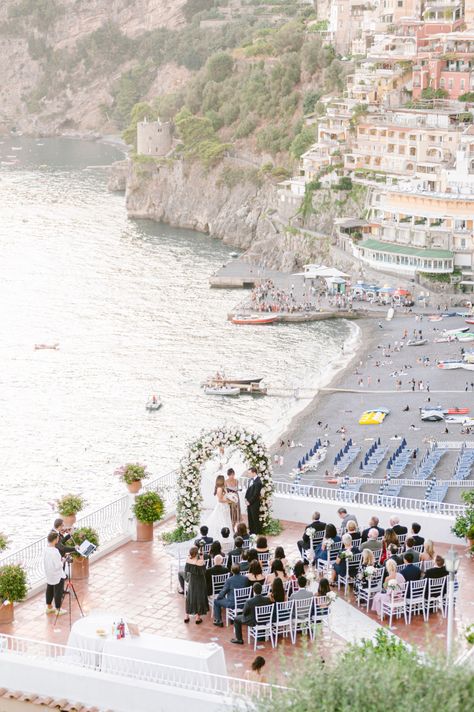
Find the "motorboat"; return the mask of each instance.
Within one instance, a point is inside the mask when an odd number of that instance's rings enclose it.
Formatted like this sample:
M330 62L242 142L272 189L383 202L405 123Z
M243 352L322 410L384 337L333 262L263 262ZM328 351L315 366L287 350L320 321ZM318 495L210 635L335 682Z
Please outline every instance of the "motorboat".
M145 406L148 411L156 411L160 409L162 405L162 403L161 399L154 396L149 400L147 401L146 406Z
M232 323L238 325L265 325L274 323L279 320L279 315L262 315L255 314L251 315L235 315L232 319Z
M444 370L451 370L461 368L463 367L464 362L458 359L452 359L454 360L450 360L440 361L437 365L437 367Z
M443 335L447 336L450 335L456 336L460 333L467 332L470 330L469 326L465 326L467 327L459 327L455 329L447 330L443 330Z
M444 416L443 412L437 409L430 410L421 410L420 416L422 421L427 422L438 422L444 420Z
M445 420L446 423L457 424L461 424L463 425L470 422L474 422L473 418L467 415L446 415Z
M240 393L240 388L224 385L221 386L215 385L211 386L207 386L203 389L207 395L230 396L238 396Z
M467 342L474 341L474 333L472 332L461 332L456 335L456 339L461 342Z
M39 343L38 343L34 345L34 350L59 350L59 342L53 344Z
M437 322L442 321L443 317L440 315L439 315L435 314L437 315L432 315L428 316L428 320L432 322Z
M463 362L462 367L464 369L470 371L474 371L474 363Z
M456 336L452 335L446 335L434 339L434 343L449 343L454 341Z
M446 415L458 415L462 414L464 415L469 413L471 409L464 407L465 408L453 407L445 410Z
M242 385L259 384L263 379L263 377L255 376L256 375L251 376L245 375L241 376L237 375L227 377L224 373L216 373L216 375L209 378L205 385L215 385L213 384L222 385L233 385L237 384Z
M235 252L231 252L229 256L233 259L237 259L240 256L239 253Z
M425 339L413 339L407 341L407 346L422 346L427 344L429 340Z
M472 324L470 325L474 324L474 317L470 317L466 319L465 318L465 323L468 324Z

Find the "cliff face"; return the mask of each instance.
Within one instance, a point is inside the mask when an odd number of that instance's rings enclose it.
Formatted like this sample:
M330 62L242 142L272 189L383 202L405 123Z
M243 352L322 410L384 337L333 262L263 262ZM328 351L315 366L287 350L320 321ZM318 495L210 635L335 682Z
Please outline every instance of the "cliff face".
M238 167L231 159L226 159L217 167L207 170L198 162L171 161L156 165L152 163L134 164L130 162L126 182L126 206L129 217L146 218L167 223L177 227L194 229L212 235L228 244L244 250L250 259L264 262L268 267L289 271L296 269L309 262L321 262L341 265L341 256L334 251L331 237L333 220L336 215L352 215L358 208L352 199L333 191L323 192L315 200L315 213L312 219L313 230L290 227L285 216L278 213L278 186L268 178L262 178L255 169ZM109 184L110 189L123 189L123 162L112 173ZM344 268L351 269L351 262L344 260Z
M50 0L49 4L42 0L1 0L0 8L0 131L15 127L27 133L113 133L118 130L103 108L111 105L113 99L111 89L120 76L130 68L131 62L126 59L102 68L92 67L75 56L76 49L97 31L113 23L126 37L134 38L146 32L160 28L175 29L185 24L181 10L186 0ZM166 68L160 68L154 82L174 85L167 76ZM171 76L176 74L172 66ZM54 92L48 92L54 86Z

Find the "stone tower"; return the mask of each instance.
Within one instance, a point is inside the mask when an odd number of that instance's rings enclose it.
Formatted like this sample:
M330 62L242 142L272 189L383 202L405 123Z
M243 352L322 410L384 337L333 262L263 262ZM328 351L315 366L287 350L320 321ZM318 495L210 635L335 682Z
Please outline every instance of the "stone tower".
M170 151L172 144L172 127L170 122L161 122L160 119L153 121L149 121L145 118L142 122L137 123L137 155L160 156L164 156Z

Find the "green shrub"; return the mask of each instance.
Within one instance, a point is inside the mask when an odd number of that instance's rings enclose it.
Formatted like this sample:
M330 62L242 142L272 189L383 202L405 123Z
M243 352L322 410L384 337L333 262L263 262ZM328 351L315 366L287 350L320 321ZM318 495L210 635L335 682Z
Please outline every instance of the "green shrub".
M86 501L82 496L73 494L66 494L57 500L56 503L58 513L62 516L71 516L75 515L85 507Z
M319 100L321 96L321 91L311 90L305 94L303 102L303 111L304 115L313 113L315 109L316 104Z
M301 131L293 140L290 146L290 151L293 156L298 159L302 156L301 155L307 151L315 141L315 127L306 127L306 126L301 129Z
M73 530L73 535L74 545L80 546L86 540L97 547L99 547L99 535L96 529L89 527L85 526ZM78 559L82 556L77 552L71 552L72 557Z
M472 91L471 91L461 95L458 97L459 101L466 102L474 102L474 92Z
M465 513L457 516L454 526L452 528L452 532L459 538L464 538L468 537L468 532L471 534L474 527L474 491L464 491L461 496L466 506ZM474 538L474 537L469 536L469 538Z
M340 178L338 183L331 187L335 190L340 190L349 191L351 190L353 186L352 181L350 177L349 177L344 176Z
M271 697L258 701L255 706L257 712L312 712L316 709L326 712L339 712L350 710L357 712L378 712L386 708L387 690L395 697L397 709L405 711L438 709L453 712L464 712L472 707L474 691L474 678L469 666L455 666L445 660L419 656L416 649L408 649L402 640L379 628L374 642L368 641L358 645L348 645L331 659L324 659L319 655L311 654L304 657L304 664L293 666L288 691L276 687ZM367 680L376 680L377 684L367 684Z
M0 568L0 602L20 602L25 599L28 591L27 584L27 580L25 571L21 565L7 565Z
M192 539L197 535L197 531L189 532L185 532L181 527L177 527L177 528L169 532L164 532L161 536L162 541L166 544L177 543L188 541Z
M0 552L5 550L8 546L9 544L9 540L7 536L1 532L0 533Z
M137 520L144 523L151 524L162 519L164 512L164 503L160 496L155 491L151 491L139 495L135 498L135 502L133 508L133 512Z
M231 56L225 52L219 52L208 59L206 66L206 72L208 81L221 82L228 78L232 74L234 61Z

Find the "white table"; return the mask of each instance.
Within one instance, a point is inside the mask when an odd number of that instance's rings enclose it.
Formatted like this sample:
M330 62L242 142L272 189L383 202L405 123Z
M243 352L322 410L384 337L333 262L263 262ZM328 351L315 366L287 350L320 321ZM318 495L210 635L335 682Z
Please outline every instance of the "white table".
M105 672L119 672L124 665L110 656L118 656L124 658L222 675L227 675L224 652L222 647L214 643L205 644L181 639L167 638L142 632L139 637L132 638L126 631L126 638L118 640L112 636L112 624L122 619L126 623L126 616L104 612L96 612L80 619L73 624L68 640L68 646L78 649L82 652L69 651L68 657L72 661L76 658L78 663L100 668ZM96 631L101 628L106 631L107 637L98 636Z

